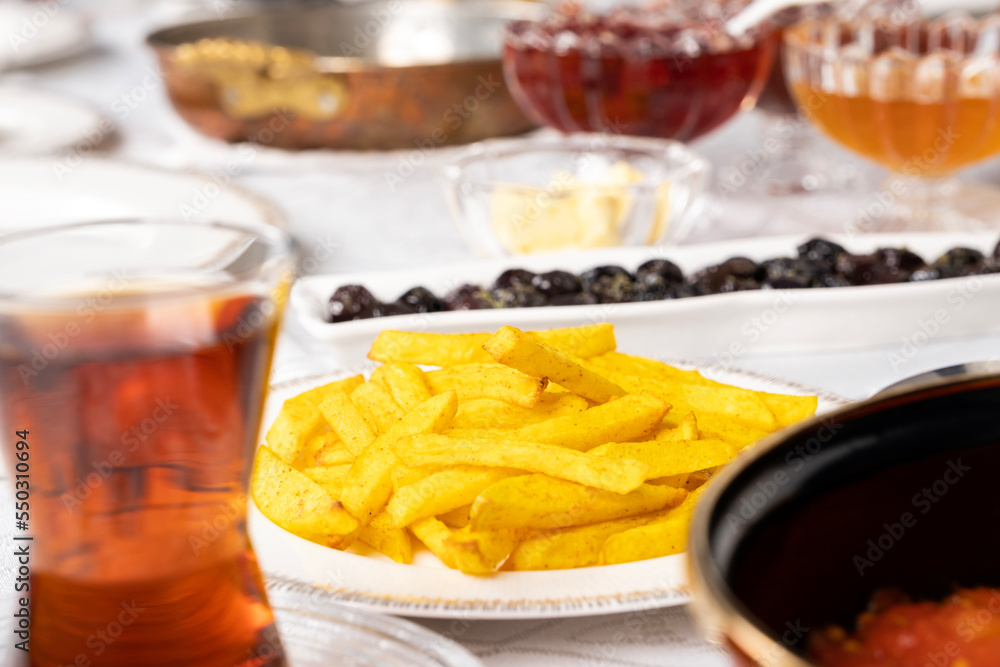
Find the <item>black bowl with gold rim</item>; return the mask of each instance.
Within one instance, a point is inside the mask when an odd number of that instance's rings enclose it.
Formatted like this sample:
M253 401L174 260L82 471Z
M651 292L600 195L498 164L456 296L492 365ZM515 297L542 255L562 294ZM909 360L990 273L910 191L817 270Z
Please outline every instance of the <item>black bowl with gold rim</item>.
M229 141L248 141L285 148L424 149L520 133L533 127L511 98L504 81L501 63L501 31L507 21L536 16L539 6L518 0L379 0L367 2L267 11L166 28L146 38L157 55L169 98L179 115L201 133Z
M893 391L797 425L765 439L725 468L707 490L695 514L689 546L689 561L695 612L709 636L732 646L737 664L778 667L810 665L810 633L835 625L850 628L877 591L897 589L916 599L940 600L958 587L1000 587L1000 375L962 377Z

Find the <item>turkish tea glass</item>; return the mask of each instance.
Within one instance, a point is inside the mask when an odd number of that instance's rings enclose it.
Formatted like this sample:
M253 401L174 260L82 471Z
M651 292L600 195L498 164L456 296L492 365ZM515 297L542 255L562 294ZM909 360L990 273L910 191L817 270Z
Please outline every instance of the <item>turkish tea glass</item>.
M163 221L133 220L69 225L17 233L0 238L0 420L10 481L20 502L14 544L31 554L22 561L28 572L15 617L18 641L30 641L26 662L37 667L80 665L127 667L277 667L285 664L260 574L246 531L246 483L257 436L276 334L291 278L292 242L275 229Z

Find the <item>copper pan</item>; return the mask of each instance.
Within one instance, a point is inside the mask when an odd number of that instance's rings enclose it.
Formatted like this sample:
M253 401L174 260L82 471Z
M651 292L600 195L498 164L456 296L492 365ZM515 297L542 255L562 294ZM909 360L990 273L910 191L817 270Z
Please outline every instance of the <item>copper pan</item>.
M508 20L535 17L541 8L532 3L512 0L391 0L314 8L272 10L249 15L171 27L151 34L147 40L159 59L169 97L180 116L201 133L233 142L250 141L286 148L400 149L459 144L523 132L533 127L512 100L504 82L501 64L501 29Z

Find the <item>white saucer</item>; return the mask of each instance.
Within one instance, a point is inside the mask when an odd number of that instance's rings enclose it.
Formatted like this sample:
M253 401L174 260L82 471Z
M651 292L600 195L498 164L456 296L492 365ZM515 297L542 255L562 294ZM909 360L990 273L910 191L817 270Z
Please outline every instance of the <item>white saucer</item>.
M95 109L71 98L44 92L12 87L0 87L0 156L53 154L74 148L95 148L113 133L114 126L112 122Z

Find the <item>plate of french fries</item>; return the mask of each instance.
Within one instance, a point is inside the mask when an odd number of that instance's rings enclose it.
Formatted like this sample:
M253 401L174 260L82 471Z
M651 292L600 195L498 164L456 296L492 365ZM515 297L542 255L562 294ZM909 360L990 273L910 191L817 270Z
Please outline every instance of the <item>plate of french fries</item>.
M459 334L383 331L373 340L367 368L273 386L264 414L265 435L257 453L251 483L250 532L264 572L312 583L345 603L411 616L483 618L522 618L599 614L686 603L683 554L691 512L713 473L754 442L783 427L843 405L842 399L777 380L731 370L704 370L619 352L611 324L533 331L505 326L494 332Z

